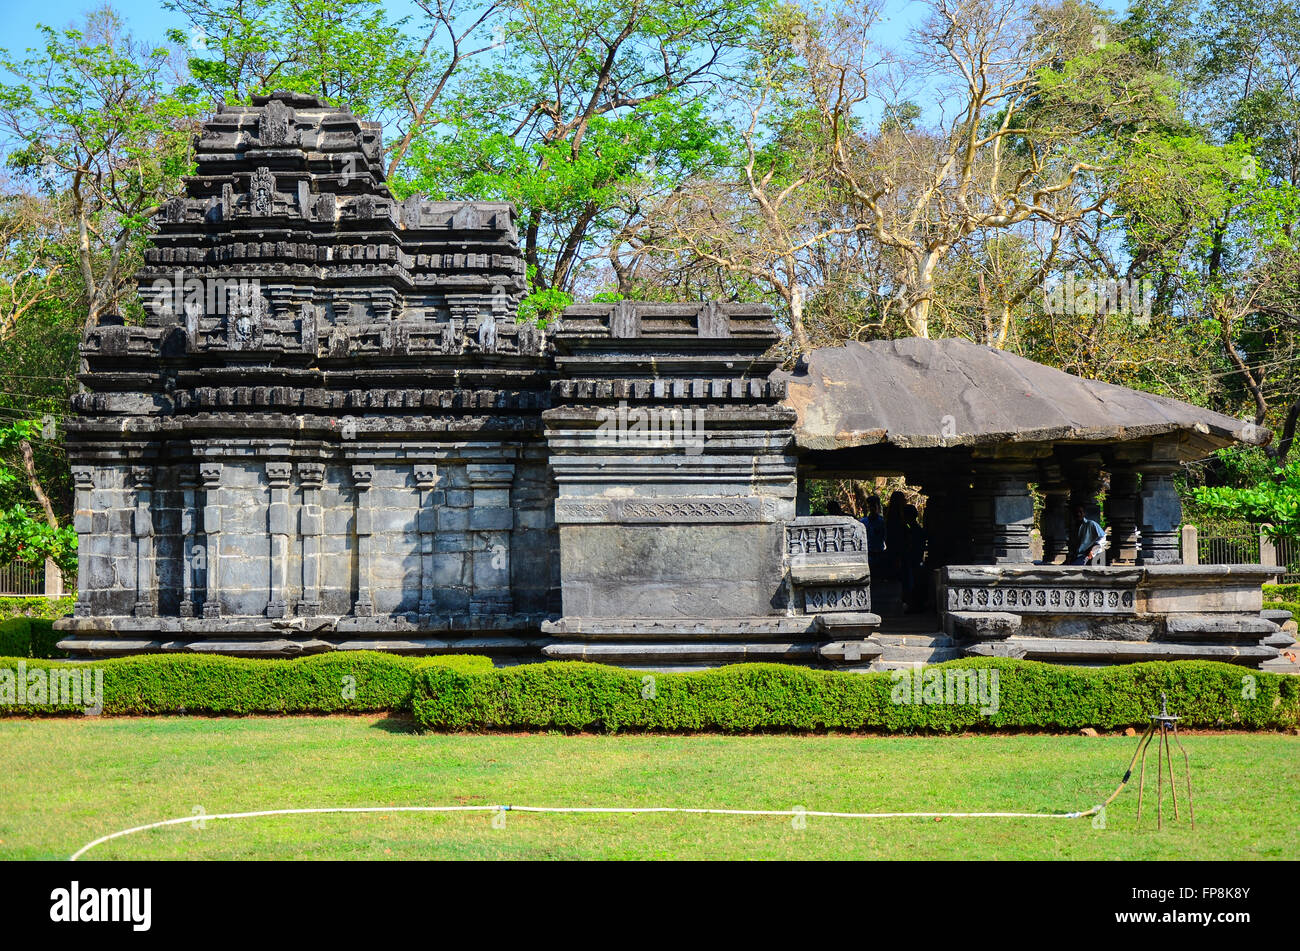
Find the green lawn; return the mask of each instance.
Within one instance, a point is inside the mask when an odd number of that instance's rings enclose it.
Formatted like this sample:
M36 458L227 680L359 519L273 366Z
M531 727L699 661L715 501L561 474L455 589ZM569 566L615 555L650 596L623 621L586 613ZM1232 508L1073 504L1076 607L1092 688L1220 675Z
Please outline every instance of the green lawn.
M664 805L850 811L1074 811L1099 803L1114 788L1135 745L1135 738L1064 736L859 737L705 736L414 735L406 721L379 717L210 718L0 720L0 858L64 858L95 837L126 827L175 816L306 806L512 803L536 805ZM788 818L666 815L564 816L509 813L500 829L486 813L283 817L187 824L114 840L89 853L91 858L1064 858L1300 858L1300 736L1226 734L1188 736L1198 820L1194 834L1183 822L1155 832L1153 811L1135 830L1136 779L1108 811L1105 830L1086 820L932 819L861 820L809 818L801 831ZM1154 749L1148 768L1148 804L1154 791Z

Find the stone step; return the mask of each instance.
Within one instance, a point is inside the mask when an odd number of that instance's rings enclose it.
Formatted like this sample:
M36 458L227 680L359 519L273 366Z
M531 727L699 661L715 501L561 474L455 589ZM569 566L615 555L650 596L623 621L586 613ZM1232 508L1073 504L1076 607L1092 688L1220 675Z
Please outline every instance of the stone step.
M939 663L965 656L960 648L944 647L885 645L879 660L926 664Z
M660 667L677 664L717 665L746 662L827 663L868 664L881 653L882 647L869 641L729 642L631 642L553 641L540 650L545 658L555 660L577 660L621 666Z
M872 639L885 646L946 648L954 646L951 638L944 633L926 634L886 634L877 632Z

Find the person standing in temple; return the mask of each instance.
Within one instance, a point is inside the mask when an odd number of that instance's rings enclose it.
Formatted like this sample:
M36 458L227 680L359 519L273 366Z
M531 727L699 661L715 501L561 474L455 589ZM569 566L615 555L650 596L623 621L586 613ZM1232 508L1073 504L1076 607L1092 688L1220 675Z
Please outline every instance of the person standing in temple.
M895 580L904 581L906 542L906 532L904 520L904 510L907 504L905 495L900 491L896 491L891 494L885 513L885 577Z
M1076 505L1073 510L1074 533L1073 531L1074 545L1068 565L1079 566L1101 564L1100 558L1105 547L1105 532L1097 521L1088 518L1082 505Z
M866 505L867 513L861 520L866 530L868 547L868 559L870 570L873 576L883 570L883 561L885 550L885 521L881 513L881 505L879 497L874 494L868 497Z
M918 522L918 510L914 505L908 504L903 508L904 532L904 541L903 596L907 612L917 612L924 609L927 589L924 563L927 545L927 534L925 528Z

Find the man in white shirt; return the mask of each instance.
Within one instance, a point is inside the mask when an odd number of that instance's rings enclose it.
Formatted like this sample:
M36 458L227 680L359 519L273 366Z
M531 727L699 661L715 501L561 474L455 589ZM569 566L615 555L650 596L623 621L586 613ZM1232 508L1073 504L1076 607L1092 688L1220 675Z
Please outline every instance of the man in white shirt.
M1105 533L1099 523L1086 516L1083 506L1077 504L1073 510L1075 543L1071 558L1066 564L1077 566L1100 564L1105 540Z

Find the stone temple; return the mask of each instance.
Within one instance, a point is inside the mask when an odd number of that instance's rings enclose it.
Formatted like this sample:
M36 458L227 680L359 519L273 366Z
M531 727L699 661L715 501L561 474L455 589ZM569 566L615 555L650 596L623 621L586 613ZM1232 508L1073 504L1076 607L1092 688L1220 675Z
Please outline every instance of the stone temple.
M544 327L515 320L525 284L514 209L502 203L394 200L383 180L379 127L309 97L280 93L220 111L204 125L186 194L165 204L137 283L148 317L141 327L110 319L87 331L68 438L80 548L76 612L58 623L64 648L79 658L143 652L212 652L276 657L335 650L486 653L503 662L574 658L665 669L764 659L860 669L890 665L889 612L875 610L864 526L850 517L808 515L805 489L814 478L901 474L927 493L936 607L932 625L959 654L995 654L1098 664L1140 659L1202 657L1258 666L1288 641L1261 611L1260 583L1277 569L1178 564L1178 504L1171 480L1181 463L1258 433L1198 407L1080 379L963 341L888 341L814 352L786 373L771 354L779 336L766 307L745 304L625 302L575 305ZM1103 482L1112 540L1108 567L1065 568L1067 504L1094 506ZM1030 562L1035 485L1042 497L1042 564Z

